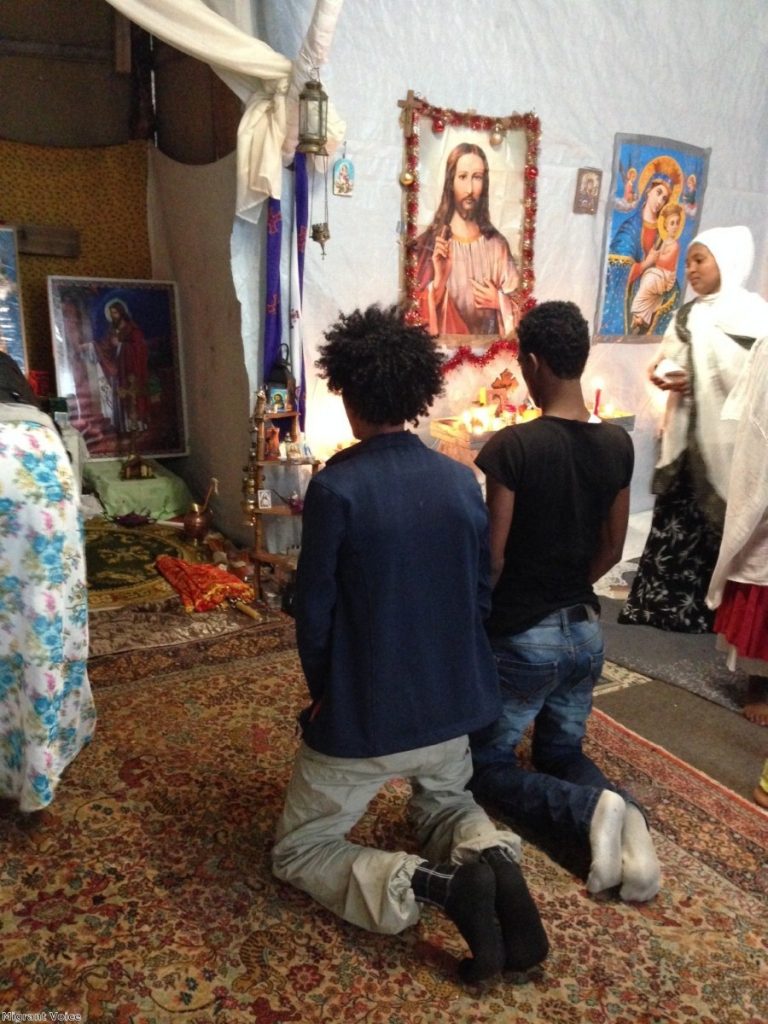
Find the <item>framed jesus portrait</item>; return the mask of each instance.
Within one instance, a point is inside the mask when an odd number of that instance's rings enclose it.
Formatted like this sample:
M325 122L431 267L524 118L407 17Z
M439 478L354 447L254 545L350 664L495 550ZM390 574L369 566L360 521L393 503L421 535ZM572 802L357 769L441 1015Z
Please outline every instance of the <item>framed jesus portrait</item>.
M422 323L447 347L481 347L500 339L514 339L520 316L535 304L533 260L535 229L537 162L540 134L539 119L531 113L494 117L437 108L411 93L401 103L405 148L402 175L405 241L402 274L404 299L410 321Z
M70 422L84 438L89 458L120 458L132 451L144 456L168 457L187 454L186 427L178 309L176 287L174 282L64 277L48 277L48 291L58 396L65 398Z

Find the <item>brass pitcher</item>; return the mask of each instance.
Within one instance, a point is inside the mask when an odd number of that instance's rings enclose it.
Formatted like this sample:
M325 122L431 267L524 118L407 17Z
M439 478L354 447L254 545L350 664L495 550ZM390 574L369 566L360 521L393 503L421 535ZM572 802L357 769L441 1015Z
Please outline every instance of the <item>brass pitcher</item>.
M183 535L188 539L194 541L195 545L203 542L212 525L212 517L208 509L194 502L183 518Z
M191 504L190 508L183 518L183 536L197 544L201 544L212 527L213 519L209 507L210 500L213 494L218 494L218 481L214 476L210 482L204 503L202 505L195 503Z

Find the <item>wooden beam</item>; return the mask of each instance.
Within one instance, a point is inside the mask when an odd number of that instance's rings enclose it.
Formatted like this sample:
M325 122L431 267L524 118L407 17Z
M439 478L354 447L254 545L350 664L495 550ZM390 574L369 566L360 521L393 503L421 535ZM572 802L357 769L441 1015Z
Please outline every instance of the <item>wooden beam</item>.
M15 225L18 250L20 254L33 255L44 255L70 257L76 257L80 255L80 233L75 229L67 227L43 226L26 224L24 225Z
M91 63L111 63L113 54L110 49L96 47L67 44L24 41L5 39L0 39L0 57L27 57Z
M117 73L130 74L132 69L131 24L130 20L120 13L114 10L114 69Z

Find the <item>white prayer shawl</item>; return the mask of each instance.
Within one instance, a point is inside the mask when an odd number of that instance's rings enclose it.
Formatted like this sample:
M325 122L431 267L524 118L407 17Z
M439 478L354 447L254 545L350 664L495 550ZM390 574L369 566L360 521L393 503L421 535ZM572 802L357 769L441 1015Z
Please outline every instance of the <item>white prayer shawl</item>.
M718 561L715 567L706 600L710 608L716 608L721 603L724 587L727 580L768 586L768 336L754 346L744 370L743 407L736 431L735 442L723 535Z
M673 321L667 330L654 362L666 357L680 364L688 371L693 383L693 395L668 394L658 469L669 465L686 449L692 406L695 401L695 437L706 468L707 480L724 501L727 495L736 422L721 419L724 404L737 383L750 351L728 335L755 339L768 334L768 303L758 295L744 289L743 284L750 272L754 255L754 245L748 227L712 228L697 235L690 244L699 243L707 247L717 261L721 280L720 289L714 294L697 297L692 304L687 323L691 341L687 344L679 338Z

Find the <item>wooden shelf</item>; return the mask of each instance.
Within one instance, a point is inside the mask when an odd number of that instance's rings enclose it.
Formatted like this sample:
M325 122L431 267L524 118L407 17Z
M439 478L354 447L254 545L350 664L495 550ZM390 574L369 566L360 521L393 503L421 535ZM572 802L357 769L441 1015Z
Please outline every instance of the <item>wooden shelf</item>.
M299 415L298 411L290 410L276 411L272 412L265 410L263 418L264 420L283 419L298 418Z
M266 470L270 468L282 471L299 467L310 467L313 475L321 464L315 458L265 458L266 424L289 421L291 441L299 442L299 412L294 410L274 412L267 411L264 395L260 393L257 397L256 407L252 419L252 429L256 436L244 474L243 483L244 508L246 513L246 521L254 529L254 547L252 556L257 566L269 566L295 572L298 554L265 551L264 534L264 517L271 517L280 519L301 518L301 513L287 504L261 508L257 506L258 492L266 489L275 490L265 483ZM262 596L261 572L257 569L255 583L258 597Z
M290 516L300 516L301 513L293 510L290 506L285 505L283 506L273 506L270 508L258 508L254 510L254 514L258 515L275 516L287 517Z
M274 466L278 466L282 468L288 468L294 466L305 466L307 465L316 467L320 464L318 460L310 458L290 459L271 458L273 459L254 460L252 464L261 467Z
M252 556L257 563L278 566L286 569L295 571L297 564L297 556L284 553L274 553L263 551L253 552Z

